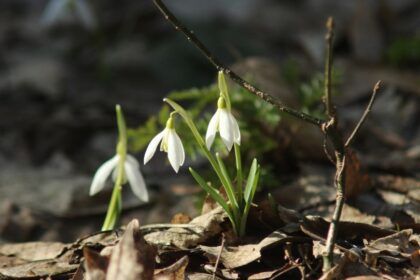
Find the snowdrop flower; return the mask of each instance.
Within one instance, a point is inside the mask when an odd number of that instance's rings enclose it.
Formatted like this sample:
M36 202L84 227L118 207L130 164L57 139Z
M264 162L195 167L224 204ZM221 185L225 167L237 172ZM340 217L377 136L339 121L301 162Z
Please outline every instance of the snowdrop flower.
M55 24L57 22L61 22L69 20L73 17L80 21L86 28L91 30L96 27L96 21L92 11L88 3L84 0L50 0L43 14L42 19L43 24L47 25L47 26Z
M227 108L225 99L221 96L218 100L218 108L216 112L211 119L209 123L206 135L206 145L209 150L214 141L217 131L219 133L227 149L230 151L234 143L240 145L241 136L238 124L236 120L232 114L229 108Z
M171 115L167 121L165 129L154 137L149 144L146 150L144 158L144 164L146 164L154 155L158 145L160 144L160 151L167 152L169 161L176 173L178 173L179 167L182 166L185 160L185 154L184 150L183 145L178 135L175 130L174 125L174 120L171 113Z
M145 183L142 175L139 169L139 163L133 156L126 154L124 164L124 174L123 176L130 185L133 192L141 201L147 202L149 198ZM109 176L113 173L112 177L115 181L118 170L119 161L121 160L121 156L117 154L115 156L104 163L99 167L94 176L90 189L90 196L94 195L102 190L105 186L106 181Z

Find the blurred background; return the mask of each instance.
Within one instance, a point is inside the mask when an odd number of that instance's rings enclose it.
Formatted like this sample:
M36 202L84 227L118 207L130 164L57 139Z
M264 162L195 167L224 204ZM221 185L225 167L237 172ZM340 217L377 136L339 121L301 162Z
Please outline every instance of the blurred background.
M0 242L39 240L55 240L68 241L99 229L110 197L111 187L94 197L87 196L91 179L98 166L114 154L116 138L115 104L122 105L132 137L132 152L141 162L144 147L153 132L161 129L158 121L148 128L143 125L161 110L163 97L172 92L189 92L190 88L205 89L214 83L217 73L205 57L166 21L151 1L67 0L38 1L22 0L0 0ZM319 0L276 1L272 0L168 0L168 6L178 18L196 34L220 60L257 85L291 106L315 115L323 114L319 100L322 94L325 24L328 16L334 16L336 23L334 47L334 97L344 131L349 133L364 110L375 82L380 79L386 84L377 100L373 112L355 145L364 168L371 173L388 174L410 177L419 194L420 125L420 2L416 0L345 1ZM267 168L266 187L284 189L279 198L285 206L296 208L307 202L287 197L286 193L296 189L296 180L305 174L325 175L321 179L312 177L298 184L330 185L332 169L322 150L322 136L317 129L276 113L253 99L242 104L255 104L268 110L258 126L265 134L249 130L247 155L261 157ZM126 209L123 223L131 217L138 217L143 224L169 221L174 214L182 212L192 216L199 214L200 191L190 179L185 167L176 177L163 156L141 168L151 191L151 203L142 206L128 189L123 203ZM186 163L202 166L200 158ZM259 145L258 135L270 139ZM183 104L197 105L191 100ZM241 91L232 85L233 91Z

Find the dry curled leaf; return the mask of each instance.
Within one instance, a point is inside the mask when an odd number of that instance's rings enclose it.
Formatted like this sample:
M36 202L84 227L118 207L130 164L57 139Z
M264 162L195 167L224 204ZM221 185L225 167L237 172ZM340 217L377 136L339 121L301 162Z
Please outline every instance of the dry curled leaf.
M154 247L146 243L141 232L138 220L132 220L128 225L125 232L117 245L113 246L112 250L107 248L111 248L112 244L101 251L107 254L102 253L100 254L86 247L84 249L86 275L86 279L95 280L99 279L114 280L136 280L140 279L145 280L152 279L154 271L156 251Z
M152 279L154 271L156 251L154 247L146 243L141 232L138 220L134 219L128 225L126 230L119 243L115 247L110 258L106 279L109 280L136 280L141 279L145 280Z
M105 280L106 278L106 274L109 263L109 258L107 257L101 256L100 254L93 250L88 248L89 247L85 247L83 250L83 254L85 259L85 263L86 275L85 273L86 280Z

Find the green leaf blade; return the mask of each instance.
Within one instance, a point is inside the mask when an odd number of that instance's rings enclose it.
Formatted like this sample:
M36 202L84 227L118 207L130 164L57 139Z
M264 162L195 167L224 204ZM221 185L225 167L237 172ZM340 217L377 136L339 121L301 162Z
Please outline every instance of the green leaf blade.
M244 199L246 203L249 203L253 189L254 182L255 180L258 167L258 164L256 159L254 157L249 173L248 178L245 189L244 194Z

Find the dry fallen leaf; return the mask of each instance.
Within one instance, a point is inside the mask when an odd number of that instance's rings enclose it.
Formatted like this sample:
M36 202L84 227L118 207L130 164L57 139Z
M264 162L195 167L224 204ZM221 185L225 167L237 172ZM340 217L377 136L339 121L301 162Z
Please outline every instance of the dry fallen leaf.
M240 267L250 263L257 260L261 257L261 250L270 246L279 245L277 244L292 240L293 238L281 232L277 231L271 234L260 242L256 244L249 244L238 246L224 246L221 251L221 246L211 247L202 245L198 246L199 249L206 253L207 257L214 262L220 254L220 261L225 267L230 269Z
M227 215L221 207L220 207L202 215L197 217L183 227L173 227L163 231L153 232L145 235L145 240L151 244L159 246L165 246L172 245L182 249L192 248L204 242L210 238L222 232L221 224L227 219Z
M185 280L220 280L222 279L216 276L215 277L211 274L203 273L191 273L187 275L186 276Z
M52 276L73 272L74 272L80 264L70 264L68 258L63 258L65 259L45 260L35 261L11 267L5 268L0 268L0 279L30 279L34 278L38 279L43 277Z
M416 250L411 254L410 259L412 265L418 268L420 267L420 249Z
M346 198L351 198L356 196L369 190L372 186L371 181L368 175L363 173L361 169L361 164L355 152L347 148L346 153L346 176L345 181L346 189L345 194Z
M35 261L39 260L52 259L60 255L68 244L57 242L25 242L27 243L7 244L0 245L0 255L13 255L14 257L29 261Z
M367 254L376 258L380 258L384 259L389 262L395 262L399 263L411 259L412 253L419 249L418 244L414 245L410 242L410 238L413 234L413 231L411 229L407 229L375 240L368 242L364 249L363 249Z
M189 260L188 256L184 256L176 262L168 267L162 269L156 270L155 269L155 274L154 279L157 280L181 280L185 279L185 270L188 265Z

